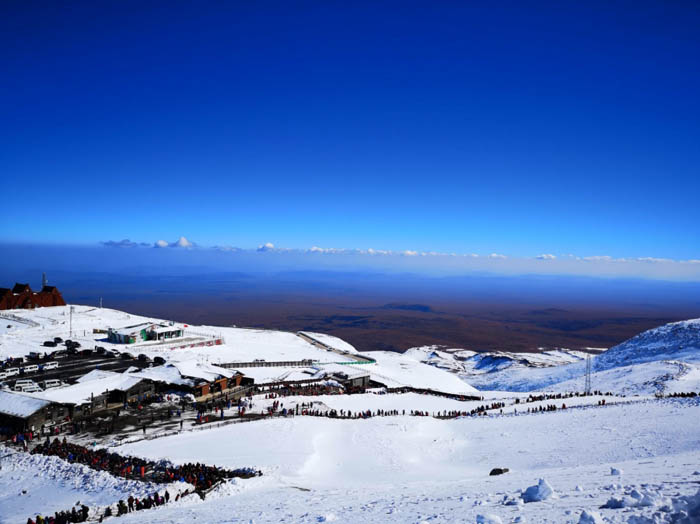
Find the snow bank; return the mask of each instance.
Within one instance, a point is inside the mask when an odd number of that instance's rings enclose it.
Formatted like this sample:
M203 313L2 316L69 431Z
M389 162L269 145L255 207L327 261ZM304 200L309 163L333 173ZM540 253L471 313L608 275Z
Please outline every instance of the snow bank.
M496 515L489 514L485 515L478 514L476 518L476 524L503 524L502 519Z
M544 479L539 479L538 484L527 488L522 494L521 497L525 503L538 502L552 498L556 498L556 494L550 484Z
M584 510L581 514L579 519L578 524L605 524L600 514L594 511L588 511Z

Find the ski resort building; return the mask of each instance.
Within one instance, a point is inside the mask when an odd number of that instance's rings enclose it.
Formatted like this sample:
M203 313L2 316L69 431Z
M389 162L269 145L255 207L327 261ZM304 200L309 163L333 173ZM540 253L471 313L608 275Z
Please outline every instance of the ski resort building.
M116 329L108 329L108 341L114 343L118 343L131 344L144 341L159 341L177 338L181 338L184 334L184 327L168 324L143 323Z
M0 288L0 310L17 309L32 309L40 307L62 306L66 304L61 294L55 286L44 285L41 291L37 293L32 290L29 284L16 283L12 289L6 288Z
M141 401L156 393L153 382L147 379L129 374L98 370L94 370L79 379L77 383L70 386L47 390L34 396L53 402L65 405L70 408L70 415L72 419L80 419L107 409L111 406L122 406L126 403Z
M22 393L0 390L0 434L9 434L28 431L39 431L43 427L52 425L62 420L69 414L66 407L47 400L34 397Z

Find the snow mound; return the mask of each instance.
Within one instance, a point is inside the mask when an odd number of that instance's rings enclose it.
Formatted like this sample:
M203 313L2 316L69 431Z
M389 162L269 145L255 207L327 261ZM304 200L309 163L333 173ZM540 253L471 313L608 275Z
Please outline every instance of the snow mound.
M476 524L503 524L501 518L495 515L487 514L489 515L483 515L479 514L476 518Z
M12 452L3 447L0 451L4 454L2 467L6 470L21 472L30 471L35 475L49 478L59 481L64 485L83 492L92 493L100 493L108 490L116 494L127 494L131 493L143 495L157 491L160 487L155 484L118 478L104 471L96 471L84 465L70 463L59 458L40 455L32 455L20 452Z
M599 513L592 511L591 512L584 510L581 514L579 519L578 524L603 524L603 520Z
M543 501L552 498L556 498L556 494L550 484L544 479L539 479L538 484L527 488L522 494L521 497L526 503Z
M628 493L620 497L612 497L601 507L608 509L637 508L654 507L664 505L666 501L661 496L656 493L648 492L641 493L635 489Z
M672 518L671 522L677 522L683 524L700 523L700 489L695 495L681 497L672 499L672 505L675 511L669 516Z
M610 470L610 475L613 476L619 476L622 474L622 470L614 467L611 467Z

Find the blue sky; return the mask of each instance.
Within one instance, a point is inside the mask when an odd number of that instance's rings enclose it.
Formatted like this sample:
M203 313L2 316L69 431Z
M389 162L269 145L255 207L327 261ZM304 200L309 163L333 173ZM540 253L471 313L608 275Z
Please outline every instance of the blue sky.
M700 6L693 2L636 2L565 4L557 3L482 3L264 3L136 3L49 5L7 2L0 7L0 100L0 165L4 198L0 242L98 245L102 241L127 239L148 243L185 236L203 246L233 245L251 249L267 241L288 248L324 247L490 254L529 258L545 253L586 257L700 259L700 146Z

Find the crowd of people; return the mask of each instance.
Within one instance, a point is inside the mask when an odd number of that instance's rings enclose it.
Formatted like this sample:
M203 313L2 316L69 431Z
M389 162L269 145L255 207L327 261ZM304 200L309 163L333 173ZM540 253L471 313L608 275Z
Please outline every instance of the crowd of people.
M315 396L343 394L345 391L342 386L328 383L313 383L311 384L286 384L260 387L255 389L257 393L265 393L265 399L274 399L282 397L297 396Z
M468 411L454 410L445 410L432 412L425 410L400 410L396 409L388 410L384 409L355 411L349 410L323 409L323 407L314 407L315 402L297 404L294 410L284 410L281 415L285 415L285 411L289 413L298 415L348 419L365 419L373 417L394 416L417 416L426 417L431 416L437 418L451 418L471 416L478 416L484 414L489 410L500 409L502 414L502 409L506 404L502 402L497 402L487 405L483 405ZM275 403L272 404L271 408L276 408Z
M121 516L134 511L139 511L153 508L164 505L170 502L171 497L169 492L166 489L162 496L157 492L141 498L129 496L127 500L119 500L116 506L116 513L113 511L111 506L107 506L99 519L100 523L105 518L113 516ZM177 501L181 498L191 493L187 490L177 494L173 500Z
M616 396L610 392L604 392L597 390L589 392L583 392L555 393L535 395L528 395L528 398L521 400L526 403L539 402L549 400L560 400L578 397L597 396ZM518 404L521 402L520 398L516 398L514 403ZM623 397L625 395L617 395Z
M656 394L656 398L694 398L698 397L698 393L694 392L676 392L667 394L661 393Z
M82 505L78 511L75 506L69 511L65 511L55 512L54 515L45 517L41 515L37 515L35 519L29 518L27 520L27 524L64 524L85 522L88 518L89 509L87 505Z
M175 465L151 461L135 457L125 457L115 453L111 453L104 449L91 449L56 438L52 442L47 437L47 441L35 447L32 452L50 456L56 456L72 463L80 463L99 471L105 471L115 476L137 480L159 483L166 483L178 481L186 482L194 486L196 490L205 490L210 488L219 481L232 478L248 478L261 475L261 472L248 468L242 468L231 470L198 463L191 463L180 465Z

